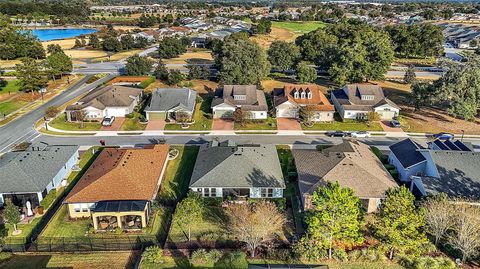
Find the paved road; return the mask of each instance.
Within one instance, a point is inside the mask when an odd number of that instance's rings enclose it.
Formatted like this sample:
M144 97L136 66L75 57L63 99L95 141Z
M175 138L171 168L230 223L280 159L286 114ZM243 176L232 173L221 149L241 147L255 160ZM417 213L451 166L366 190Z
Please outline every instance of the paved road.
M24 141L28 141L39 135L34 129L34 125L36 121L44 116L46 108L50 106L60 106L80 95L89 91L101 84L113 78L115 75L109 75L89 85L84 85L90 76L86 76L82 79L73 85L67 90L56 96L34 110L16 119L0 128L0 153L9 150L13 145Z

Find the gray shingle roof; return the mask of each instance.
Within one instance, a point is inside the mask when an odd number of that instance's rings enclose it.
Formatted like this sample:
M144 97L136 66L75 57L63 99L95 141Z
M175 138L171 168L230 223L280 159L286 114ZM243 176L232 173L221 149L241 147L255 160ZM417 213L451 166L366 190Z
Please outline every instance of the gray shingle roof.
M391 151L396 157L400 162L404 168L407 168L427 160L425 158L418 150L423 148L423 147L409 138L394 144L389 147Z
M63 167L66 163L78 150L78 146L64 146L50 145L38 150L36 145L33 151L31 146L27 151L21 152L8 152L0 157L0 193L21 192L42 192L46 187Z
M366 111L372 110L372 108L386 104L387 104L398 109L400 108L392 101L385 97L383 90L380 86L376 85L364 84L348 84L343 88L332 91L332 95L334 95L338 102L347 109ZM369 95L373 96L373 100L362 100L361 97L363 95Z
M276 149L274 145L226 145L222 144L215 146L209 143L201 146L192 175L190 183L190 187L212 187L235 188L265 187L276 188L285 188L285 183L283 177L281 168Z
M421 178L425 189L428 194L445 193L452 197L466 197L478 200L480 199L480 152L449 151L445 150L429 150L428 152L435 164L439 174L440 178L428 177Z
M243 110L248 111L268 111L268 106L266 100L265 95L263 91L257 89L256 85L225 85L224 87L217 90L214 98L211 105L212 108L218 105L226 103L227 104L234 107L241 106ZM236 95L245 95L245 100L235 100L234 97Z
M186 88L161 88L155 90L152 94L151 100L145 109L146 112L155 111L160 111L160 112L179 109L179 108L193 112L195 107L197 92L193 90Z
M142 94L143 89L115 85L111 85L101 88L97 89L89 93L73 105L67 106L66 110L76 110L85 108L91 106L102 110L106 107L127 107L131 105L138 96Z

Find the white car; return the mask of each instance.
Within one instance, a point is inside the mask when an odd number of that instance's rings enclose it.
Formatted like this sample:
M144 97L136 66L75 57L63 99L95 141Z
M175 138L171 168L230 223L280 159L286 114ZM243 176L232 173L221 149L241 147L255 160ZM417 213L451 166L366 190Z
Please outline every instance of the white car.
M108 116L106 117L102 120L102 126L111 126L113 123L115 119L115 117L113 116L110 117Z
M365 131L355 131L357 132L352 132L350 133L351 137L356 138L366 138L370 137L370 133Z

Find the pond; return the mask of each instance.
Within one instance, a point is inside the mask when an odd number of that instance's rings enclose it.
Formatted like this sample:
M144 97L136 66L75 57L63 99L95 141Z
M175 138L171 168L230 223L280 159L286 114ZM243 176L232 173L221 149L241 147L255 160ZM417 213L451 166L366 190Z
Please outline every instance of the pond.
M71 38L83 35L91 34L97 31L96 29L76 28L70 28L66 29L37 29L31 30L33 35L35 35L41 42L47 41L63 39Z

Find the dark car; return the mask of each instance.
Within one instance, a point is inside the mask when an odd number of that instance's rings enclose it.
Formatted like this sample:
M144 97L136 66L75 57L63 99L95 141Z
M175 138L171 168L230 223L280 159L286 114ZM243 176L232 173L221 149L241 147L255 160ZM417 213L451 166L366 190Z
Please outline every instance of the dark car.
M433 136L435 139L446 140L454 139L454 135L449 133L442 132L440 133L434 134Z
M396 128L400 128L401 126L400 122L397 120L394 120L390 121L390 123L391 127Z
M327 132L326 135L330 137L344 137L348 136L348 133L341 131L336 131L332 132Z

